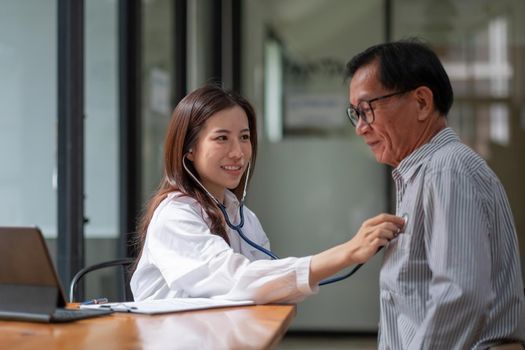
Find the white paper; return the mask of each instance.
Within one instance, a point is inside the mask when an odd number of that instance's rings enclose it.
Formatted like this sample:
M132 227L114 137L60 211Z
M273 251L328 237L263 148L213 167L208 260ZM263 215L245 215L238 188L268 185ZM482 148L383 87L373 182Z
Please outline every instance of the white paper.
M204 309L226 307L234 306L253 305L254 301L239 301L221 300L205 298L169 298L171 299L150 300L135 302L112 303L93 305L80 305L80 308L95 309L110 309L116 312L129 312L145 314L153 314L177 312Z

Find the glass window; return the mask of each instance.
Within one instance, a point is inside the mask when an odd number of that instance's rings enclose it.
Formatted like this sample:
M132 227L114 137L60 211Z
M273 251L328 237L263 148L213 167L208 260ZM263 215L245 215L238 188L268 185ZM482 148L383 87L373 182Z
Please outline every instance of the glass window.
M2 2L0 14L0 77L0 105L2 109L0 116L0 162L2 169L0 173L0 221L2 225L38 225L46 237L56 237L57 233L57 161L57 101L57 5L55 0L6 0Z
M348 91L342 75L345 64L353 55L373 44L384 40L384 12L382 0L351 2L343 0L244 0L243 9L242 93L254 104L258 114L260 139L259 150L253 181L248 192L247 203L259 217L276 253L282 257L308 255L350 239L365 219L386 210L388 198L386 187L385 168L377 163L365 144L355 134L345 115ZM346 283L331 286L315 297L304 301L292 327L302 329L316 329L376 331L378 320L378 292L377 277L380 259L376 258L351 280L352 288Z
M142 2L143 9L142 48L142 70L143 86L142 109L142 161L142 198L144 202L150 197L157 187L161 178L163 162L163 145L166 128L174 106L172 85L173 73L173 34L172 36L174 8L171 0L149 0Z
M85 238L118 238L118 201L119 197L118 172L119 119L118 112L118 61L117 2L107 0L99 1L85 1L85 154L85 216L88 220L85 226Z
M84 227L85 239L85 256L86 266L116 258L119 233L119 158L118 70L118 24L117 1L111 0L99 0L97 1L85 1L85 38L84 61L85 67L84 86L85 100L84 147L85 157L84 170L85 216L87 221ZM112 300L118 300L115 280L120 278L115 269L104 269L88 275L84 280L86 298L106 297Z

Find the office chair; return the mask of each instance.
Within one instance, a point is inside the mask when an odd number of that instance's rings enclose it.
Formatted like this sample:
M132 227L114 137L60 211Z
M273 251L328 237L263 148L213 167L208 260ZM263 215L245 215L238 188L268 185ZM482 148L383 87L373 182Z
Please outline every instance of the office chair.
M128 267L134 263L134 259L130 258L123 258L121 259L112 260L92 265L84 268L78 271L75 275L71 281L70 285L69 298L69 302L73 302L78 301L77 294L77 285L82 278L87 274L94 271L109 267L118 266L119 268L121 280L120 280L122 288L121 291L121 301L133 301L132 294L129 285L129 274Z

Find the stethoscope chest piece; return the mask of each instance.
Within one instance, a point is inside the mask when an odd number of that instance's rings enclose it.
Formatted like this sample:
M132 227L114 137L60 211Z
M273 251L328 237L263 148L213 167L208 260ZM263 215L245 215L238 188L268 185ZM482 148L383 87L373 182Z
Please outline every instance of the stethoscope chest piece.
M399 233L405 232L405 230L407 226L409 221L409 217L408 213L404 212L406 213L403 213L401 217L403 218L404 222L403 227L399 230L398 234Z

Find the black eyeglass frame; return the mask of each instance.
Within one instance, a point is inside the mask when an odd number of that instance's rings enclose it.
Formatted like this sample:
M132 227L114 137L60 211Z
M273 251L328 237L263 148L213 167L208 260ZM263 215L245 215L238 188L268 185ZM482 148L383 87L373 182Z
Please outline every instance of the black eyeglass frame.
M347 107L346 112L348 118L353 126L356 127L360 117L366 125L371 125L375 121L375 117L374 110L371 103L381 100L386 99L398 95L405 94L415 89L408 89L384 95L367 100L361 100L357 106L351 104ZM366 103L370 112L369 116L367 116L368 111L364 110L365 109L359 107L362 103ZM356 113L354 118L353 113Z

